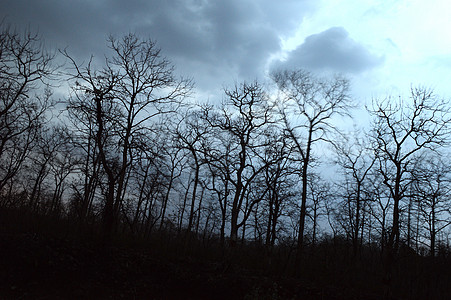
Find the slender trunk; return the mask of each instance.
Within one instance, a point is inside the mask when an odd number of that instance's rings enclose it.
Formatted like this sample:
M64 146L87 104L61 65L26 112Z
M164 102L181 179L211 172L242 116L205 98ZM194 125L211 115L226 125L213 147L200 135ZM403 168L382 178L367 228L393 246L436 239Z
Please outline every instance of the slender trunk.
M85 174L85 180L84 184L83 191L84 192L82 202L80 216L80 223L83 223L88 216L91 209L94 197L97 184L98 177L100 166L100 162L97 158L93 163L94 165L93 172L90 177L88 173ZM86 168L86 172L88 172L87 165Z
M221 218L220 237L220 242L222 247L224 247L225 243L225 231L227 212L227 208L228 194L229 190L228 189L228 180L225 181L224 192L224 197L223 202L221 206ZM218 193L218 197L221 197L219 191Z
M430 247L430 255L431 257L435 257L435 249L436 231L436 218L435 213L436 215L435 208L435 198L434 195L432 200L433 202L431 209L432 209L431 214L431 231L430 238L431 236Z
M150 237L152 230L154 222L152 222L152 212L154 204L154 200L152 195L147 195L147 198L150 198L149 205L146 213L147 219L146 217L145 228L145 236L146 238Z
M302 177L302 185L301 204L300 219L299 223L298 240L297 247L299 254L302 252L304 235L305 225L306 210L307 190L307 165L305 164L303 168Z
M262 243L262 235L259 229L258 218L258 202L257 204L254 211L254 227L253 225L254 231L254 241L259 241L257 242Z
M276 232L278 219L280 209L279 202L277 194L276 193L274 201L275 199L275 205L273 213L272 225L271 234L271 246L274 246L275 244L276 237L277 231Z
M204 194L204 188L202 188L202 190L201 195L199 200L198 211L196 223L196 227L195 231L197 237L198 234L200 221L201 217L202 205Z
M242 231L241 244L244 245L245 241L245 239L246 229L247 225L245 221L242 226Z
M108 189L105 204L103 216L104 238L103 242L105 246L109 246L108 245L111 240L112 234L115 226L114 203L114 196L116 181L113 172L109 166L107 161L103 143L104 132L103 115L102 104L103 98L106 93L101 93L100 91L96 91L95 97L96 107L96 119L98 124L98 128L96 136L99 153L101 159L102 165L107 175L108 181Z
M195 203L197 191L197 187L199 183L199 170L200 166L199 165L197 156L194 149L192 149L192 153L195 161L195 173L193 189L191 201L190 212L188 225L187 232L191 231L193 225L194 219L194 213Z
M225 233L226 215L226 211L227 210L223 209L221 211L221 219L220 236L220 242L221 246L224 246L225 242Z
M396 172L394 192L393 198L394 202L393 216L392 231L390 232L388 245L387 246L387 253L385 259L385 279L387 290L387 295L391 294L391 280L394 261L394 257L399 247L399 205L401 198L400 190L401 174L401 167L398 163Z
M188 196L189 193L190 183L189 183L184 196L183 205L181 211L180 219L179 222L178 233L179 235L182 229L183 221L183 219L185 210Z
M146 165L146 169L143 180L142 181L139 193L137 205L133 219L132 224L132 233L135 233L136 231L139 219L139 216L141 212L141 207L144 200L144 191L146 184L147 179L148 177L148 173L150 168L150 164Z
M302 187L301 202L301 206L298 237L297 244L297 248L295 260L295 268L297 274L300 269L301 258L303 250L304 235L305 227L306 208L307 196L307 188L308 180L307 176L310 156L310 152L312 144L312 139L313 131L312 124L310 124L309 132L305 154L303 157L302 176Z
M209 223L211 216L212 212L210 210L206 218L206 221L204 227L202 239L202 240L204 244L206 239L208 228Z
M270 189L269 196L268 194L270 202L269 203L269 211L267 227L266 232L266 236L265 243L268 247L270 245L272 228L273 210L273 194L271 190Z
M408 209L407 214L408 212L407 221L407 247L410 248L411 246L411 221L412 203L412 197L409 197Z
M174 178L174 171L172 168L171 172L167 190L165 196L163 200L162 207L161 219L159 229L161 231L163 227L164 223L165 215L169 198L170 192L171 191Z
M29 205L32 209L34 207L34 203L36 200L37 193L41 186L43 180L46 164L47 166L47 160L41 167L34 183L32 191L30 196Z
M358 253L361 253L364 239L364 231L366 227L365 228L365 224L369 224L367 222L367 216L365 204L364 202L363 204L361 221L360 237ZM367 240L370 242L370 239Z
M357 184L356 207L355 225L353 240L353 256L356 257L358 253L359 237L360 217L360 211L361 201L360 196L361 188L361 184L359 181Z
M386 219L385 211L386 210L382 211L382 216L381 233L381 258L385 252L386 240L386 223L385 219Z
M84 180L82 201L79 216L79 220L80 224L84 224L85 221L88 216L94 196L94 192L96 187L96 183L98 179L97 176L99 172L100 165L99 157L95 154L96 145L94 140L94 145L92 145L92 139L88 137L88 143L86 157L84 165ZM93 160L92 163L92 174L89 174L89 169L91 161L91 152L93 152L92 155ZM90 137L92 133L90 130Z
M58 197L61 183L59 183L57 178L54 179L54 180L56 184L55 189L53 193L51 202L50 213L51 215L55 214L57 210L58 204L57 202L59 201Z
M239 169L237 177L238 177L235 194L232 205L231 217L230 246L234 247L236 244L238 240L238 225L239 207L239 203L242 191L243 185L242 187L241 176L242 169Z
M113 180L109 180L108 185L108 189L105 206L104 209L103 217L104 233L104 245L107 245L111 239L113 231L114 231L115 224L114 209L114 190L115 184Z
M236 245L238 238L238 227L237 223L238 217L238 211L237 211L235 203L233 204L231 215L231 222L230 241L230 246L233 247Z
M129 108L128 112L127 121L125 130L125 134L123 139L122 154L122 162L117 181L117 185L118 183L116 194L114 206L114 213L116 218L119 218L119 215L123 200L123 198L127 185L126 180L127 170L129 163L132 163L132 157L129 158L129 152L131 133L133 121L133 110ZM135 102L135 95L131 95L129 107L132 108Z
M314 204L314 209L313 214L314 212L313 219L313 226L312 239L312 243L313 249L316 243L316 239L317 223L317 207L317 203Z
M246 166L246 141L242 139L240 143L241 146L241 150L239 154L239 167L237 171L237 179L235 188L236 188L234 197L232 205L231 218L231 227L230 242L230 246L233 247L236 245L238 238L238 221L239 211L241 206L243 189L242 174Z

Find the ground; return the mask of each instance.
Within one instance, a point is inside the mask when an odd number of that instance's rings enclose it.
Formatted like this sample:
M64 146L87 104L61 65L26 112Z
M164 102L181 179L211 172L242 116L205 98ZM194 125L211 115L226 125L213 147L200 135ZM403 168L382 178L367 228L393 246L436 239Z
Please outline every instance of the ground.
M6 234L0 235L1 254L0 293L1 299L363 299L336 287L319 288L292 278L271 278L219 262L212 262L186 257L173 259L157 257L144 248L118 247L100 248L94 244L76 242L59 238L53 238L27 233L10 235ZM368 296L367 299L378 299Z

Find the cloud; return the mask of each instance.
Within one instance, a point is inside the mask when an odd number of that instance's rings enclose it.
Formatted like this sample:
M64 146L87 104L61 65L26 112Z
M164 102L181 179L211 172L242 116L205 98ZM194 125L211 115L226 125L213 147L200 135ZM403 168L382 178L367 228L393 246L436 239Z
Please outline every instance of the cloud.
M182 1L173 7L164 8L157 16L153 16L153 21L140 27L140 32L152 32L152 36L156 38L164 52L175 58L182 65L188 64L193 72L197 82L206 88L213 83L209 80L205 81L205 77L217 79L221 81L232 81L239 78L254 77L261 73L270 54L279 50L279 38L276 30L266 23L264 14L260 10L259 4L249 1L235 1L208 1L191 3ZM194 63L197 67L193 68Z
M289 35L298 27L306 13L315 7L309 1L287 0L276 3L270 0L255 1L249 0L229 0L225 1L205 0L137 0L123 1L101 0L62 1L54 0L37 1L19 0L5 0L0 3L1 17L14 26L22 28L28 25L33 29L38 29L49 47L68 48L69 53L79 60L88 60L91 54L101 59L108 50L106 43L107 36L112 34L117 37L130 32L134 32L145 38L149 37L157 42L163 54L176 64L177 71L186 76L192 76L200 89L219 88L236 80L254 79L264 73L264 69L271 54L280 51L280 36Z
M349 37L348 31L341 27L333 27L320 33L311 35L306 38L303 44L299 45L296 49L290 52L286 60L277 62L273 64L273 68L280 69L305 68L317 71L330 71L356 74L373 68L380 65L384 62L384 58L370 53L365 47Z

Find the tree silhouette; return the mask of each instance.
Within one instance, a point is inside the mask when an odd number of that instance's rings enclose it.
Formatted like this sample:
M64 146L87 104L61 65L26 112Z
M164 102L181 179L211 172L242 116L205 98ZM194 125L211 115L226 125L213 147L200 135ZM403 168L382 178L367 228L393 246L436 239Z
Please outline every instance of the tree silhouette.
M375 160L373 154L368 146L368 142L357 133L356 131L352 136L339 135L334 143L336 154L336 162L341 169L343 177L341 186L347 188L343 195L344 201L343 219L347 224L346 226L351 237L353 246L353 253L355 257L358 253L359 246L362 242L360 238L364 226L362 218L364 207L368 199L367 195L369 191L367 185L368 177L370 177Z
M285 126L285 133L291 138L295 145L295 152L299 160L302 185L300 217L297 244L296 266L299 267L304 239L305 223L307 204L308 176L310 166L312 162L312 156L313 146L320 142L329 140L327 134L335 129L333 119L337 115L347 115L349 109L352 105L349 95L349 83L346 79L339 77L330 79L317 78L312 74L304 70L286 71L274 73L272 77L280 92L278 101L279 111Z
M423 88L412 88L409 99L400 98L397 102L392 96L382 100L374 100L372 108L368 110L374 116L371 137L379 171L383 178L383 182L388 190L393 203L393 210L392 227L388 239L386 250L386 262L387 282L390 282L391 272L394 255L398 250L400 237L400 203L406 196L410 184L409 172L413 167L416 155L423 149L436 149L446 143L449 135L449 106L443 101L438 100L431 90Z
M231 201L230 240L232 246L236 244L238 237L238 229L244 225L252 210L252 208L261 198L250 200L246 211L239 222L240 212L246 202L250 186L258 175L267 167L265 163L262 165L257 152L262 150L265 145L261 137L263 136L265 128L270 124L270 109L268 105L268 97L263 88L257 81L250 84L244 83L230 90L225 90L226 99L219 112L215 113L204 110L204 117L210 126L218 129L229 137L232 143L230 150L234 152L234 157L231 163L231 169L227 179L233 187L233 195ZM212 157L211 161L217 160Z
M103 216L104 220L104 228L107 239L115 229L126 188L126 175L135 154L139 149L139 137L144 136L149 132L152 121L160 115L175 110L183 98L188 95L192 87L191 81L183 79L179 80L173 76L174 69L168 60L162 57L154 42L150 40L142 40L133 34L129 34L120 39L110 37L108 43L114 55L110 58L106 58L104 69L94 70L91 59L86 67L79 65L65 52L66 57L70 59L74 68L72 80L77 97L87 102L93 102L96 126L95 138L101 162L108 179L108 189Z
M436 253L436 240L439 233L451 224L449 219L450 207L450 177L449 166L437 155L426 154L426 156L420 156L412 172L415 197L418 202L418 207L422 222L426 230L429 241L429 251L431 256L434 257Z
M53 106L51 98L52 93L48 85L55 73L57 68L52 65L53 54L45 50L40 41L40 37L28 30L21 34L1 23L0 40L0 190L18 173L33 147L34 142L39 139L39 129L47 119L45 112Z

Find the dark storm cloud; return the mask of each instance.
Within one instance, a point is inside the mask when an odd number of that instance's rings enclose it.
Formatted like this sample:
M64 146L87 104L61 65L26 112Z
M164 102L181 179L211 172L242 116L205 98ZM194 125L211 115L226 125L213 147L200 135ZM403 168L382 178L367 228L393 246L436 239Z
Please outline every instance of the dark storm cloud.
M101 58L107 50L106 39L109 34L117 36L133 31L143 37L149 37L157 41L158 46L162 48L162 53L174 62L178 70L185 75L194 77L199 87L203 88L243 79L252 79L262 74L266 62L270 55L280 50L280 36L291 34L308 10L314 9L312 5L304 3L308 1L289 0L276 2L270 0L256 1L230 0L226 1L192 0L154 0L150 1L140 0L122 1L96 0L65 1L53 0L32 1L24 0L5 0L0 3L1 17L14 26L20 28L29 25L33 30L38 29L48 46L62 48L68 47L68 51L78 59L87 60L91 54Z
M308 69L322 71L324 70L329 71L349 73L359 73L375 67L383 63L384 59L371 53L363 46L352 39L344 28L340 27L332 27L326 31L306 37L305 42L289 53L287 60L274 64L274 68L287 68L289 69L302 67Z

